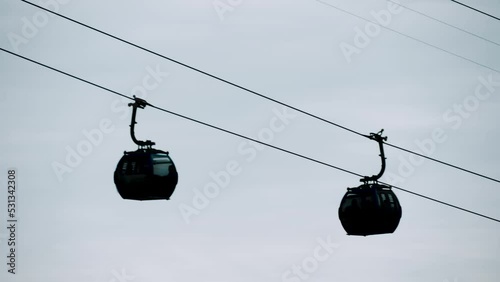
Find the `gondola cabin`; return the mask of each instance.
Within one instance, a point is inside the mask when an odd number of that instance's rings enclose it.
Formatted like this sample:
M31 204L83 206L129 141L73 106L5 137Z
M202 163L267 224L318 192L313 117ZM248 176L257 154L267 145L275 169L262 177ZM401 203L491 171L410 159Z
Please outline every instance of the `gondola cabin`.
M114 181L119 194L123 199L136 200L158 200L163 199L168 200L174 191L178 181L178 174L175 166L168 153L160 150L152 149L140 149L133 152L125 152L117 166L114 175Z
M117 191L123 199L136 200L160 200L162 199L169 200L174 191L178 181L178 174L175 166L168 152L163 151L152 148L155 143L150 140L142 141L137 139L134 132L136 121L136 113L138 108L143 109L149 104L144 100L134 96L134 102L127 105L133 107L132 116L130 127L130 132L132 140L139 147L137 151L125 152L116 167L114 174L114 181Z
M399 202L396 196L389 186L381 185L377 183L369 184L364 184L355 188L349 188L342 200L338 212L341 223L348 235L355 235L364 236L391 233L395 231L399 224L402 214L402 210Z

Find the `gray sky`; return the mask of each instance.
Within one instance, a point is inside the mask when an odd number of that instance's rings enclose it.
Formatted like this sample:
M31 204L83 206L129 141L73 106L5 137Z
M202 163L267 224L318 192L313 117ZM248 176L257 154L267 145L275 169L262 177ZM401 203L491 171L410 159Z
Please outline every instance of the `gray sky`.
M170 201L139 202L122 200L115 189L112 174L124 150L136 150L129 136L130 110L120 97L2 52L0 56L0 101L3 136L0 148L1 196L0 281L52 281L99 282L122 281L277 281L412 281L499 281L500 224L395 190L403 207L403 217L395 234L363 238L346 236L336 213L346 188L359 185L359 178L270 149L257 148L249 142L146 107L138 113L137 137L155 141L158 149L169 150L179 172L180 181ZM402 1L404 5L498 43L487 42L383 1L272 1L228 0L212 1L58 1L36 2L100 29L366 134L384 128L391 142L499 179L500 73L500 22L448 1ZM153 104L368 176L378 172L380 164L376 143L289 110L72 23L44 13L20 1L8 0L0 1L0 46L128 95L138 94ZM500 219L498 184L387 148L388 166L384 181ZM17 194L16 275L7 272L7 169L17 168ZM373 20L377 14L382 25L492 68L489 69L363 21L331 7L332 5ZM468 0L463 2L500 17L500 4L494 0ZM198 199L208 186L220 188L204 202ZM216 182L213 175L229 175L228 181ZM55 171L54 166L68 168L64 173ZM74 150L79 157L67 158Z

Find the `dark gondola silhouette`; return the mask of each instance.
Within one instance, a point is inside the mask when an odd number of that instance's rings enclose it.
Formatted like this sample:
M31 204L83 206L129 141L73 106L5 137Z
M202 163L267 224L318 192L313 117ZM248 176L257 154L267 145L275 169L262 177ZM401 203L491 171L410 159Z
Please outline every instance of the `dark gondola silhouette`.
M376 134L372 133L367 137L378 142L380 150L380 155L382 162L382 167L380 173L370 177L366 176L360 180L363 184L354 188L347 188L347 191L342 200L338 212L341 223L348 235L353 235L364 236L391 233L395 231L399 224L402 213L401 206L396 196L390 186L379 184L378 180L384 173L386 164L383 146L383 141L387 140L387 137L382 137L383 130Z
M149 140L143 141L137 140L134 132L136 121L135 122L137 108L143 109L147 104L146 100L134 97L135 102L127 105L133 107L132 118L130 128L131 138L138 147L137 151L125 152L118 164L114 173L114 181L118 192L123 199L136 200L160 200L162 199L169 200L174 191L178 181L178 174L175 166L167 151L158 150L151 147L156 144Z

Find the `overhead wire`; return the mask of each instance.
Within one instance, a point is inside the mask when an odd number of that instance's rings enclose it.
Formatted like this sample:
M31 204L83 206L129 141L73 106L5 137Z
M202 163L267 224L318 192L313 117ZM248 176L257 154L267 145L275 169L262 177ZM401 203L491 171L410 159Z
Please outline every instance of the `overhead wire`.
M500 46L500 44L496 42L484 37L471 32L464 29L448 23L444 21L414 9L392 0L387 0L387 1L395 4L415 13L433 20L440 23L457 30L485 41L495 45Z
M478 62L456 53L452 52L433 44L427 42L412 36L406 34L384 25L380 25L378 22L371 20L339 7L321 0L315 0L322 4L333 8L344 13L365 21L374 24L392 32L420 43L441 51L466 61L498 73L500 73L500 71L494 68ZM20 1L26 2L25 0Z
M386 145L415 155L418 156L422 157L435 162L442 164L467 173L495 182L500 183L500 180L472 171L459 166L454 165L440 160L430 157L424 155L413 151L408 150L402 147L386 142L383 143L386 144Z
M475 11L487 16L491 17L492 18L500 21L500 18L497 17L482 11L465 4L454 0L450 0L453 2L458 4Z
M267 100L294 110L303 114L352 133L366 138L367 136L357 131L326 119L303 110L260 93L207 72L200 69L171 58L129 41L76 20L41 6L25 0L20 0L23 2L72 22L89 29L107 36L124 43L174 63L194 71L232 86ZM424 158L462 171L468 173L499 183L500 183L500 180L473 171L468 169L429 157L411 150L385 142L384 143L392 147ZM393 30L389 29L395 32L418 41L466 60L497 72L498 71L486 66L456 54L447 51L443 49ZM371 21L334 6L331 6L344 12L365 20ZM321 3L326 4L326 3L319 0L315 0Z
M313 162L359 177L363 177L363 175L316 159L267 143L214 125L178 113L147 103L147 105L158 110L196 123L224 132L228 134L254 142L294 156ZM0 47L1 51L54 71L86 83L119 96L133 100L135 99L128 96L98 84L71 74L48 65L13 52ZM389 183L379 182L388 185L399 190L446 206L474 215L493 221L500 223L500 219L495 218L467 209L415 192L396 186L392 185Z

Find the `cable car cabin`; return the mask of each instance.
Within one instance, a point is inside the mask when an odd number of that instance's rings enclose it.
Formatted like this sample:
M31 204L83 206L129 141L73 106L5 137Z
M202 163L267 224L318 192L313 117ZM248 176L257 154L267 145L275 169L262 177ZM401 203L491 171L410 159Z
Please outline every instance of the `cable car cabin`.
M114 182L119 193L123 199L138 200L157 200L164 199L168 200L174 191L178 181L178 174L174 164L167 152L154 149L140 149L133 152L125 152L117 166L114 175Z
M356 188L349 188L341 202L339 210L339 218L343 227L348 235L355 235L364 236L391 233L395 231L400 221L402 214L402 210L399 202L396 196L389 186L377 184L364 184Z

